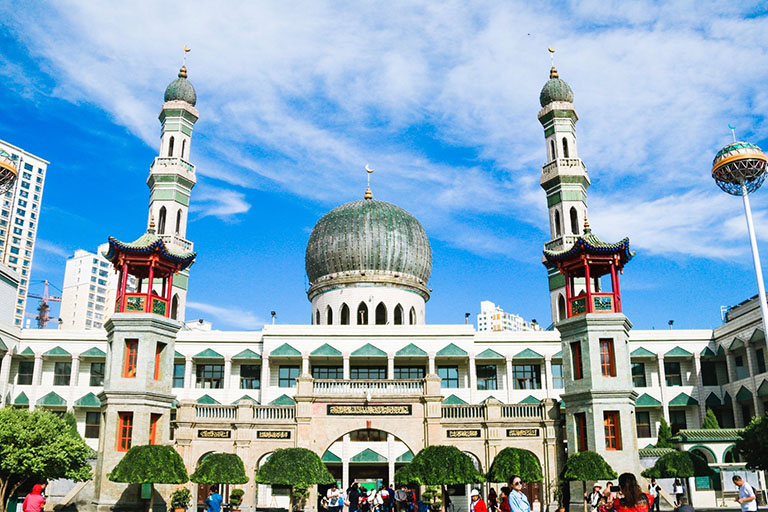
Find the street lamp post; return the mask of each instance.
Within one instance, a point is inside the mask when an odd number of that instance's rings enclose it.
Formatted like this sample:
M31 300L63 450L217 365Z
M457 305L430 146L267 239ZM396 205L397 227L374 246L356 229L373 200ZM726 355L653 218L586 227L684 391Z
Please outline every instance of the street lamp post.
M731 195L742 196L750 241L758 288L758 296L761 309L764 334L768 337L768 306L757 244L749 199L749 194L757 190L762 184L766 177L768 157L763 153L759 147L748 142L734 142L726 146L717 153L713 161L712 176L720 188Z

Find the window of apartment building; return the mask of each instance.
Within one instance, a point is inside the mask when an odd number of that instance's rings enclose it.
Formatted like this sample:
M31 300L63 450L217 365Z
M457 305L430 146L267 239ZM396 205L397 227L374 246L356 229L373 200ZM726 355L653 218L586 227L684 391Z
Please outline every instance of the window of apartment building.
M551 366L552 370L552 374L553 388L556 389L564 389L564 383L563 364L557 364L553 363Z
M604 411L604 421L605 443L606 450L621 450L621 438L619 412L617 411Z
M133 412L119 412L118 425L117 451L122 452L127 452L131 447L133 423Z
M104 385L105 369L105 363L101 362L97 362L95 363L91 363L90 368L90 376L89 385L93 387L99 387Z
M582 354L581 347L581 343L578 341L570 344L571 353L572 361L572 374L574 380L579 380L583 378Z
M223 389L224 369L224 364L198 364L196 367L196 388L211 389Z
M161 418L161 414L152 413L150 417L150 423L149 442L148 444L152 445L156 444L157 440L157 432L159 423Z
M541 374L540 365L513 365L512 369L513 377L513 389L541 389Z
M20 361L19 364L17 378L17 385L31 385L33 380L34 366L34 361Z
M600 339L599 343L600 347L600 358L602 375L608 377L616 377L616 368L613 339Z
M437 370L439 378L441 376L441 388L459 388L459 374L457 366L438 366Z
M636 411L636 429L638 438L651 438L651 432L650 413L647 411Z
M425 377L425 368L422 366L395 366L394 371L394 379L420 379Z
M343 366L312 366L312 374L313 378L318 379L343 379Z
M588 450L587 434L587 430L586 413L575 413L574 416L576 431L577 451L582 452Z
M748 377L748 373L747 369L745 365L745 360L744 356L737 356L734 358L736 369L736 376L737 380L743 379Z
M634 387L647 387L646 375L645 371L645 367L644 363L632 363L631 368L632 381Z
M766 364L764 356L764 348L760 348L755 351L756 359L757 373L762 373L766 372Z
M185 362L179 363L174 363L173 372L172 388L184 388L185 368Z
M84 437L87 438L96 439L99 437L100 429L100 422L101 412L86 412L85 423L85 428Z
M70 386L71 370L71 362L55 362L54 367L54 380L53 384L56 386Z
M717 364L715 361L701 361L701 366L702 384L705 386L716 386L720 385L718 381L718 377Z
M136 376L138 351L138 340L125 340L125 349L123 373L123 378L135 378Z
M240 389L260 389L260 379L261 367L258 365L240 365Z
M498 389L497 384L497 373L495 365L477 365L476 369L477 383L477 390L494 390Z
M296 387L296 379L298 378L300 369L299 370L299 366L289 365L291 366L285 365L279 367L278 380L278 384L280 388L291 388Z
M678 362L673 362L665 361L664 366L666 385L669 386L682 386L682 379L680 363Z
M350 379L366 379L370 380L377 379L386 379L386 367L378 366L373 366L369 367L350 367Z
M686 415L684 410L670 410L669 413L671 430L673 435L677 434L680 430L688 428L687 427Z

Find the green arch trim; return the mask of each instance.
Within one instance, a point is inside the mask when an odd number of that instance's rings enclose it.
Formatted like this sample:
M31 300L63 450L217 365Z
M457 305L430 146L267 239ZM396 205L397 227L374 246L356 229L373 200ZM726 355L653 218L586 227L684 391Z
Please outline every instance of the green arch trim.
M708 447L704 445L698 444L688 448L687 451L691 452L694 450L698 449L709 452L712 457L713 461L713 463L717 463L718 462L717 457L713 451Z
M735 444L733 444L729 446L723 451L723 463L726 459L726 456L735 449Z

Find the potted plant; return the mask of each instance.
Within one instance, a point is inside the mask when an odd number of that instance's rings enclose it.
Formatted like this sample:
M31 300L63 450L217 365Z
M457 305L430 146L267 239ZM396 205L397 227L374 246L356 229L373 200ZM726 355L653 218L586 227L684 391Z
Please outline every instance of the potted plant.
M240 512L240 506L242 502L244 494L244 490L240 489L234 489L231 493L229 498L230 508L231 512Z
M189 506L191 499L191 493L189 489L185 487L176 490L172 493L171 498L171 505L174 511L175 512L185 512Z

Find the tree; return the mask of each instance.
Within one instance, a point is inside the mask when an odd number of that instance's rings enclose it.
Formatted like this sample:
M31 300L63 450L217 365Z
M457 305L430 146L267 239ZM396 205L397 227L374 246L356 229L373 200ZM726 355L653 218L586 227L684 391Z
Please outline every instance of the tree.
M658 432L658 436L656 445L656 448L671 448L673 447L670 439L672 435L671 429L663 416L660 421Z
M604 459L598 453L590 451L585 451L574 454L568 457L564 469L563 476L566 480L573 481L582 481L583 485L583 493L586 494L586 482L591 481L615 479L618 475ZM584 503L584 509L586 512L586 500Z
M717 419L711 408L707 408L705 418L702 427L704 429L719 429L721 428Z
M542 472L539 460L532 452L522 449L507 447L502 450L496 455L490 468L486 476L487 481L492 482L500 482L507 483L512 476L517 475L527 482L539 482L543 480Z
M686 451L675 451L662 455L656 462L654 466L643 471L641 475L647 478L685 478L697 476L709 476L711 472L707 461L697 454Z
M755 417L745 429L739 433L740 439L736 441L735 446L736 451L743 457L747 464L747 468L757 470L768 470L768 415L761 418Z
M276 449L256 474L255 479L256 483L291 486L292 509L295 501L294 489L301 491L301 495L305 494L307 489L318 484L332 484L336 481L318 456L310 450L303 448Z
M150 484L150 492L149 511L153 511L154 497L154 484L184 484L189 480L184 463L181 457L172 446L162 445L143 445L132 447L115 467L107 476L110 481L131 484Z
M433 445L422 449L407 466L403 467L395 473L395 481L398 485L405 484L413 484L429 486L437 485L441 486L443 508L446 501L446 485L480 483L485 480L483 476L476 468L471 458L454 446L447 446Z
M84 481L91 479L91 468L87 460L92 456L92 451L79 435L74 435L66 422L52 413L39 409L34 411L7 407L0 409L0 512L5 512L6 499L27 481L41 481L51 479L66 478L75 481Z
M200 484L246 484L249 480L245 473L244 465L240 457L232 453L212 453L205 457L196 470L189 478L192 482Z

